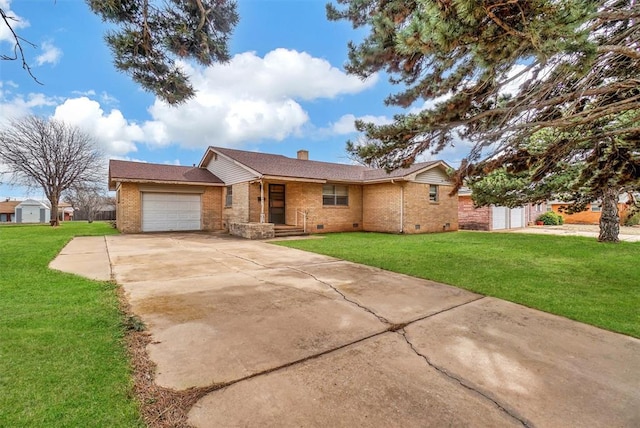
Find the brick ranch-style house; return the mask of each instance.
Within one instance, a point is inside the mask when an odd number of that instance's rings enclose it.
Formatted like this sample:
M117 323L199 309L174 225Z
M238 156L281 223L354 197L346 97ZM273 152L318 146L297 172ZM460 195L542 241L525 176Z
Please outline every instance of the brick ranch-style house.
M395 233L422 233L458 230L458 196L449 194L454 188L447 175L448 164L439 161L420 163L388 173L383 169L308 160L308 151L299 150L297 158L217 147L209 147L198 166L189 167L111 160L109 167L109 188L116 191L116 227L123 233L188 230L216 231L227 230L234 234L252 238L267 238L273 236L274 225L295 225L308 233L355 231L371 231Z

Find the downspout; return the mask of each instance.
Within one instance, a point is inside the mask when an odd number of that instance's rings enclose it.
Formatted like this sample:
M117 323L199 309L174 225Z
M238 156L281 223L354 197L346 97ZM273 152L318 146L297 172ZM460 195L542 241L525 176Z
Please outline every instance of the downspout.
M260 196L261 206L260 219L260 223L265 223L265 215L264 196L264 186L262 178L260 181Z
M400 233L404 233L404 226L403 228L404 222L404 188L403 184L400 183L400 229Z

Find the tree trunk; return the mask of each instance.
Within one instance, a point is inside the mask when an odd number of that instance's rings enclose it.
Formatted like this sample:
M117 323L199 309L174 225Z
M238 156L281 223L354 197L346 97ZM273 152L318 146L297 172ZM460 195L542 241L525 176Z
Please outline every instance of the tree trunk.
M58 211L59 198L57 196L53 195L49 198L49 199L51 207L50 218L50 222L51 226L59 226Z
M602 204L600 222L599 221L600 231L598 241L603 242L619 242L619 236L620 220L618 210L618 191L610 188L603 191L602 198Z

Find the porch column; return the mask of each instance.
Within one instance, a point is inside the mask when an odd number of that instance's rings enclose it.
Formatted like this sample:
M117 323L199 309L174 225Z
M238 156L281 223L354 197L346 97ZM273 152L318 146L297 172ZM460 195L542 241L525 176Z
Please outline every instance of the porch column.
M260 196L261 206L260 219L260 223L265 223L264 198L264 185L263 180L260 180Z

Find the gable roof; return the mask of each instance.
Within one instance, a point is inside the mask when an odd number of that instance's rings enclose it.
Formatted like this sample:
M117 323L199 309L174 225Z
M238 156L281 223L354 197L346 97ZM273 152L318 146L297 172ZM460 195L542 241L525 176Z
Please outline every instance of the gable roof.
M46 208L47 210L51 209L43 202L38 200L32 199L27 199L25 200L20 202L17 207L30 206L37 206L41 208Z
M446 168L446 164L441 161L433 161L414 164L408 168L397 169L388 173L383 169L372 168L359 165L342 164L285 157L284 155L269 154L210 146L200 163L200 168L205 168L215 154L222 155L263 176L306 179L326 181L338 181L363 183L405 178L441 164Z
M0 214L9 214L7 213L13 214L15 211L15 207L21 203L21 201L2 201L4 202L0 202Z
M110 160L109 165L109 189L114 191L116 182L143 182L173 184L223 185L223 182L211 172L204 168L159 164L114 160Z

